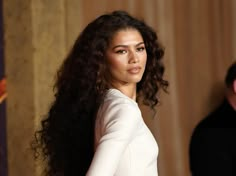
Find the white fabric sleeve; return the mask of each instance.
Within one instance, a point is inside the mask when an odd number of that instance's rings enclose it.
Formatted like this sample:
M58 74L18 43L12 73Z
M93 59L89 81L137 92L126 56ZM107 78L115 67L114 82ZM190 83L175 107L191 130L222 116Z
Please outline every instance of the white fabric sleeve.
M86 175L87 176L113 176L115 173L122 155L129 143L135 135L135 132L139 125L141 116L138 108L133 105L129 103L123 103L121 104L109 105L103 114L104 122L104 133L100 140L90 167Z

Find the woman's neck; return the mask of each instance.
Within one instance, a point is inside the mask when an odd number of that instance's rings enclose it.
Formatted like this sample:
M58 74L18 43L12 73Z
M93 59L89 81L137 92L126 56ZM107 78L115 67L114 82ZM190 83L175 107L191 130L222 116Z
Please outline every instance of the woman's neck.
M136 84L128 84L120 86L116 86L114 85L110 87L113 88L117 89L122 92L122 93L135 101L136 101Z

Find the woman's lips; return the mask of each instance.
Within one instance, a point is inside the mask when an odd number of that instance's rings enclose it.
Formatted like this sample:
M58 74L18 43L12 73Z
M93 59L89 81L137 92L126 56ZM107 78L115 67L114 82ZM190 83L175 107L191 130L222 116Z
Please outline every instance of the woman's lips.
M132 74L136 74L140 72L141 68L142 67L135 67L128 69L128 72Z

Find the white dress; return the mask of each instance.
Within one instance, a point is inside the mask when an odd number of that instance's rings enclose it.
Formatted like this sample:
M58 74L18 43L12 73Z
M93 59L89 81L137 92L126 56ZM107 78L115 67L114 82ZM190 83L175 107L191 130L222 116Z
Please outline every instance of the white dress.
M105 97L105 99L98 112L95 127L95 153L90 167L86 175L87 176L158 176L157 166L158 146L152 134L144 122L139 108L136 102L119 91L115 89L109 89Z

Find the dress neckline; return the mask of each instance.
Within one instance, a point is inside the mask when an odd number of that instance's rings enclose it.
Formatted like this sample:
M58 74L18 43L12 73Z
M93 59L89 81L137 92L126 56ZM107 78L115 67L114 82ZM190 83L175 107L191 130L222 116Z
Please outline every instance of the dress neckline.
M114 88L110 88L109 90L108 88L108 92L117 94L127 99L128 99L137 105L137 102L123 93L119 90Z

